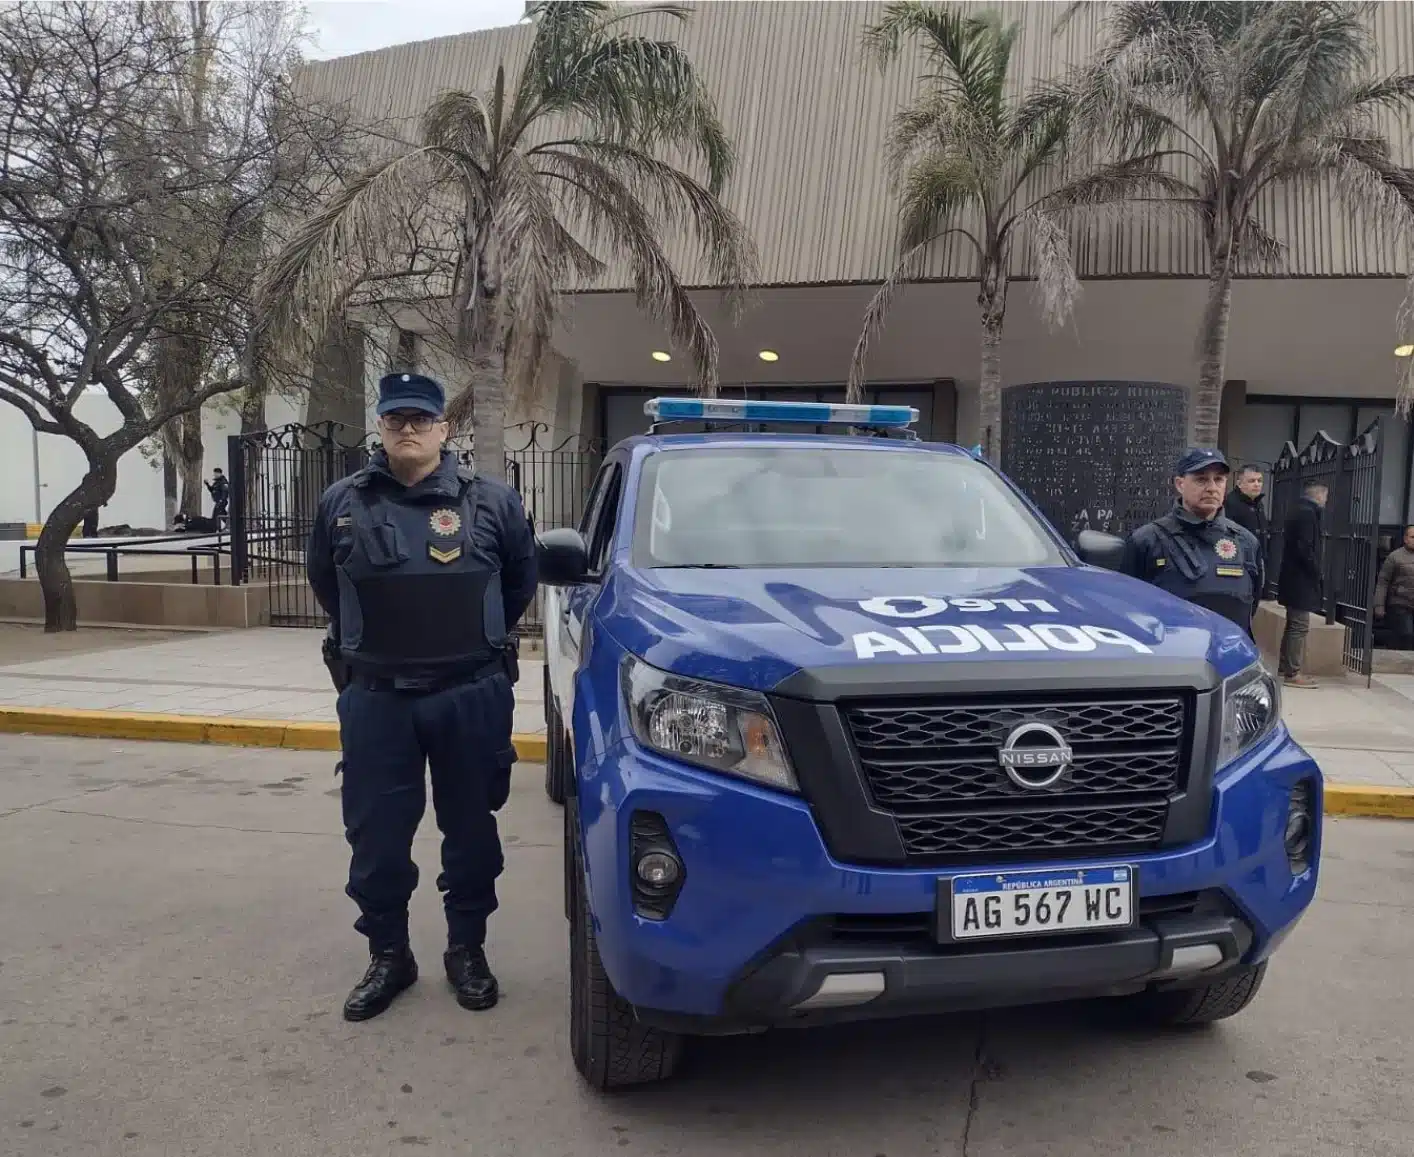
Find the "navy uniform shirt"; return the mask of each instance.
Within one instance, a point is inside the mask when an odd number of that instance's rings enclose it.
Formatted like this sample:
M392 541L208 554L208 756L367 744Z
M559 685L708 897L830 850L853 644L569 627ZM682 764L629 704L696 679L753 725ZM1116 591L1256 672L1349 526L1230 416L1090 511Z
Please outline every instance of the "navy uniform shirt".
M395 479L380 448L365 468L331 485L320 500L307 548L307 577L315 596L335 625L341 651L350 664L381 674L422 675L474 667L497 653L533 599L538 577L533 533L518 492L505 483L464 473L449 450L429 476L409 487Z
M1251 634L1253 615L1266 581L1261 548L1255 535L1220 512L1213 518L1205 521L1177 504L1168 514L1136 529L1127 540L1120 569L1125 573L1227 617Z

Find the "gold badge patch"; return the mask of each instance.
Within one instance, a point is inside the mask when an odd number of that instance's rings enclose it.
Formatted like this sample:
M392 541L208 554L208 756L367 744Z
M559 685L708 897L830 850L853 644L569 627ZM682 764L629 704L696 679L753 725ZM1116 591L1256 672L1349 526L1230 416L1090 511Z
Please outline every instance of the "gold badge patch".
M429 543L428 549L429 555L434 561L445 564L455 561L462 553L462 547L459 545L443 550Z
M1242 577L1246 573L1244 569L1240 567L1233 567L1219 566L1215 569L1218 576L1225 577Z
M1231 539L1225 538L1218 541L1215 546L1216 554L1222 559L1229 562L1238 556L1239 551L1237 543Z
M443 536L450 536L458 533L462 525L460 516L457 511L447 508L435 510L431 515L429 522L434 533Z

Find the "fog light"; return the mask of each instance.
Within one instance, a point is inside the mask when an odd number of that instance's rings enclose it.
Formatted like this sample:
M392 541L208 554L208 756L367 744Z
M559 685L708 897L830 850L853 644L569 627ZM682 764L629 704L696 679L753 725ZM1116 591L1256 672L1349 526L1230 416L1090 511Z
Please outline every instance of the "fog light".
M680 878L681 866L676 858L664 852L655 851L644 855L637 863L636 870L638 877L645 883L656 888L664 888L670 886Z
M630 821L630 843L627 866L629 870L635 911L638 916L652 920L666 920L670 915L686 881L687 869L664 818L656 812L634 811Z
M1311 851L1315 826L1312 808L1312 792L1310 782L1303 780L1292 788L1284 834L1284 844L1293 875L1299 875L1308 870L1311 864Z

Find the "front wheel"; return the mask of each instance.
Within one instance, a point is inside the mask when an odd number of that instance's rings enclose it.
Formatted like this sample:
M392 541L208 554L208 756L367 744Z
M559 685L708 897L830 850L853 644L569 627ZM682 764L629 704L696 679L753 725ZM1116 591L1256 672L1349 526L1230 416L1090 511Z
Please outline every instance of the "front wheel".
M582 852L579 846L577 818L573 802L566 809L566 838L574 844L573 898L570 925L570 1040L575 1068L592 1088L604 1092L667 1080L673 1075L683 1052L683 1037L646 1026L637 1021L633 1007L615 991L605 972L598 949L584 881Z
M1205 1025L1232 1017L1247 1007L1258 994L1269 963L1265 961L1258 965L1244 968L1209 985L1191 989L1163 991L1148 991L1129 998L1131 1008L1142 1022L1158 1027L1179 1027Z

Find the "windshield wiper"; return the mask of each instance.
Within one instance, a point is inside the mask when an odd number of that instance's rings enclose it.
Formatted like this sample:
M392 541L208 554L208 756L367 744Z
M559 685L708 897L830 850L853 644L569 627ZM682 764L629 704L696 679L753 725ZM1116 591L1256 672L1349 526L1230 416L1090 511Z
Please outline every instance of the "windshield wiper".
M740 564L729 564L709 562L701 563L661 564L654 569L741 569Z

